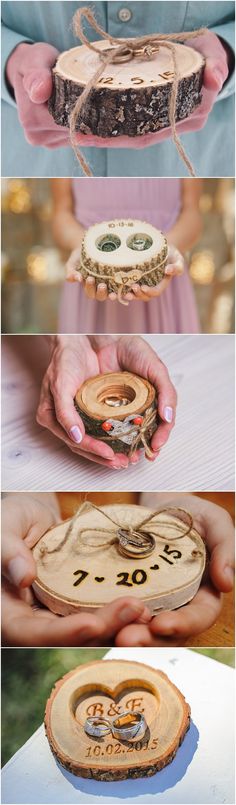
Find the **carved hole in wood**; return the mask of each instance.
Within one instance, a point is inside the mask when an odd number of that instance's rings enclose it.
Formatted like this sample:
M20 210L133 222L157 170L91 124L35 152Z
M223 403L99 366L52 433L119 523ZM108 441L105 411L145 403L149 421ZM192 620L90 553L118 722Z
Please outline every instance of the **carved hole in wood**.
M104 403L112 407L127 405L128 403L133 402L136 396L135 390L129 386L122 384L121 385L115 384L107 387L101 391L97 394L97 399L100 403Z
M133 249L131 250L142 251L147 250L152 246L153 242L152 238L148 235L144 233L136 233L135 235L131 235L126 241L128 248Z
M119 237L115 235L108 233L98 238L95 243L96 246L100 251L107 252L113 251L119 248L121 244L121 241Z

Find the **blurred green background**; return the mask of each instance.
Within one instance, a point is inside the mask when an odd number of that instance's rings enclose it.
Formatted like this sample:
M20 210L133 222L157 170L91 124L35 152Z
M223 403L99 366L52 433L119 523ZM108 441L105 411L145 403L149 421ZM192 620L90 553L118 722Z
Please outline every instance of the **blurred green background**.
M101 659L106 653L108 649L61 649L2 649L2 766L17 751L40 725L43 720L46 701L56 680L78 665L97 659ZM193 649L197 652L234 667L234 649Z

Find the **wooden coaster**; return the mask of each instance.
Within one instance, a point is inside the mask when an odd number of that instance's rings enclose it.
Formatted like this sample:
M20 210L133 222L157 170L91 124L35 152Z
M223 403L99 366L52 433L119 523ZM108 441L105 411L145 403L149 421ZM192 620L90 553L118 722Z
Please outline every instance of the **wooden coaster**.
M173 62L169 51L161 44L158 51L148 61L136 57L127 62L107 66L97 84L91 91L87 100L80 111L76 129L85 134L92 134L104 138L125 135L132 137L160 130L169 125L169 103L173 79ZM49 102L49 110L59 125L68 126L70 114L74 107L76 101L89 81L93 76L101 63L98 54L89 50L87 46L82 45L60 54L53 72L53 92ZM203 78L204 61L202 55L193 48L180 44L174 43L175 53L180 79L176 107L176 121L187 118L201 102L201 90ZM105 40L96 42L96 46L101 50L107 50L111 44Z
M152 512L144 507L136 505L117 504L100 507L100 511L93 509L81 514L77 520L66 521L48 531L32 549L37 568L37 577L33 584L34 593L40 601L52 611L63 616L81 610L92 612L117 598L130 595L143 600L149 607L153 615L164 609L170 610L182 606L192 599L198 590L205 567L206 555L205 546L198 532L193 528L186 535L187 528L177 511L174 516L168 511L155 516L145 530L155 535L154 550L147 556L125 555L117 537L116 528L103 514L109 514L121 528L126 529L130 526L135 530L140 522ZM64 545L60 546L67 532L68 536ZM58 547L59 551L49 552ZM88 529L82 534L81 529ZM186 534L178 539L181 534Z
M81 257L78 269L85 280L89 275L94 277L96 286L101 282L106 283L108 292L121 290L124 295L134 283L155 286L160 282L164 275L167 256L167 241L163 234L153 226L143 221L128 219L130 220L115 220L96 224L88 229L82 242Z
M121 372L102 374L91 378L84 383L76 393L74 404L84 423L86 433L98 439L107 441L114 451L129 454L135 443L137 449L143 446L142 440L138 438L140 430L143 426L148 413L152 414L156 409L156 416L151 424L145 428L145 438L148 445L159 423L159 418L156 408L156 390L146 379L125 371Z
M66 675L57 682L46 705L45 720L46 733L52 752L63 766L75 775L105 781L112 781L140 777L152 776L172 761L190 725L190 708L182 694L164 673L141 663L118 660L105 660L82 665ZM136 743L115 739L111 733L101 738L91 737L84 732L84 725L87 717L104 716L110 719L127 710L144 714L147 725L147 730L142 740Z

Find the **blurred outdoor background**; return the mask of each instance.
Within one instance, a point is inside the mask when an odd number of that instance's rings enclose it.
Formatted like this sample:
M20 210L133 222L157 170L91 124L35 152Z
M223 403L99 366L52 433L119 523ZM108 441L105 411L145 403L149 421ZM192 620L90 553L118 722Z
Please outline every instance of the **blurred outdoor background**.
M57 317L61 287L64 277L64 257L55 246L51 232L51 196L49 179L2 179L2 330L6 333L32 333L57 332ZM194 287L200 318L202 331L210 333L229 333L234 331L234 180L227 179L204 179L200 207L203 218L203 231L199 241L190 254L190 274Z
M16 752L43 722L46 702L56 681L62 676L80 664L100 659L106 654L107 649L49 649L2 649L2 766ZM193 649L224 664L234 667L234 649Z

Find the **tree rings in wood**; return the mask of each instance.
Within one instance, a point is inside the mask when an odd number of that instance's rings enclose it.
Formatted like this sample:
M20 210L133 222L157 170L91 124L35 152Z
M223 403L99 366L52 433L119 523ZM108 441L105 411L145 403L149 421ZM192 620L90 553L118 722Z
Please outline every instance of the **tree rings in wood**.
M125 371L114 373L109 373L90 378L78 390L75 396L75 406L84 423L86 433L98 439L107 441L115 452L129 453L138 437L139 430L143 425L148 412L157 411L152 423L145 430L146 443L149 444L153 433L157 428L159 421L157 410L156 390L146 379ZM137 441L136 449L140 449L143 445L141 438Z
M82 665L69 673L57 682L46 705L45 720L46 733L52 752L60 763L68 770L78 776L100 780L111 781L140 777L152 776L172 761L190 725L190 708L182 694L163 672L154 669L147 665L121 660L105 660ZM119 740L109 733L101 738L91 737L85 733L84 726L87 717L100 716L110 719L127 710L144 714L147 725L147 729L142 741L135 743Z
M162 232L146 222L131 219L125 220L115 220L99 223L88 228L82 243L80 262L78 268L84 279L91 275L94 279L97 286L101 281L107 285L108 293L121 290L124 296L133 284L146 284L150 286L156 286L164 276L167 257L167 241Z
M90 92L79 113L76 128L84 134L92 134L104 138L125 135L132 137L158 131L170 125L169 116L169 105L173 80L173 61L169 50L161 44L158 50L149 61L135 57L130 61L119 64L108 64L96 85ZM69 126L69 118L78 98L101 64L98 54L90 51L86 45L81 45L60 54L53 71L53 91L49 103L49 110L59 125ZM186 119L201 102L201 91L203 78L204 60L201 54L193 48L173 42L179 77L179 82L176 106L176 121ZM107 41L99 41L95 44L101 51L107 49L111 44Z
M151 554L144 557L124 555L119 546L119 529L137 529L142 520L153 513L145 507L129 504L115 504L100 507L99 511L91 509L75 518L52 528L41 538L33 549L33 554L37 569L37 576L32 586L38 599L53 612L62 615L67 615L80 610L92 612L118 598L131 595L143 600L153 615L164 610L171 610L184 605L193 598L199 587L205 566L206 554L204 543L194 527L186 534L186 525L177 511L175 515L168 511L157 514L145 528L146 533L150 532L155 538L155 547ZM107 513L117 524L117 529L107 518Z

